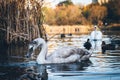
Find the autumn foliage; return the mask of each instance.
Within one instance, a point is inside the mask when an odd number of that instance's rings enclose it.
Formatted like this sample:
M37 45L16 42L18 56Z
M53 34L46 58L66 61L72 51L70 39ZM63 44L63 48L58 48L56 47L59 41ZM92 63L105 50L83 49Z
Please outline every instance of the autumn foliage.
M78 6L74 5L64 6L64 5L62 6L58 6L54 9L50 8L46 8L45 11L45 23L51 25L74 25L78 24L76 25L81 24L91 24L98 23L99 19L101 22L102 20L107 14L107 8L103 6L97 5L90 5L86 7L82 8Z
M46 9L45 19L45 23L55 25L68 25L79 24L83 23L82 20L83 19L84 19L83 15L82 15L81 11L78 6L70 5L69 6L65 7L67 6L59 6L54 9L49 9L51 8L47 9L49 8Z
M90 23L95 24L99 24L100 21L101 23L107 14L107 8L104 6L103 6L96 4L91 4L87 6L83 9L83 14L85 18L86 16L86 18Z
M67 4L67 6L65 2L59 3L58 6L57 5L54 9L50 8L47 8L44 10L45 14L45 22L44 22L45 24L54 25L77 25L75 24L80 25L78 24L82 25L80 24L85 25L83 24L87 25L86 24L104 25L104 23L120 22L119 15L120 17L120 12L119 7L120 1L118 0L112 0L107 3L103 4L101 4L101 5L97 3L93 3L83 7L82 5ZM68 1L70 0L65 0Z

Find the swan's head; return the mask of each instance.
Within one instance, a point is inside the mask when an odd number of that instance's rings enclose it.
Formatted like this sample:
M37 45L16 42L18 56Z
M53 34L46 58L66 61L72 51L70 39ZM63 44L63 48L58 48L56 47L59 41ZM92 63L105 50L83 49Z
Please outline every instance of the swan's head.
M28 50L26 57L28 58L32 56L31 55L35 54L33 53L35 49L36 49L38 44L37 41L33 41L29 43Z
M35 39L31 42L29 43L28 50L26 57L28 58L32 56L30 55L33 55L34 50L38 47L42 47L43 43L45 43L44 39L40 38L36 38L38 39Z

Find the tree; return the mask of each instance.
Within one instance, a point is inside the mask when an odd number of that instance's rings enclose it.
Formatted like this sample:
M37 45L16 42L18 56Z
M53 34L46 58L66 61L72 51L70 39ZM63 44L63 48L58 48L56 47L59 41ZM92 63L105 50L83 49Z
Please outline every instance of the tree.
M120 23L120 8L119 10L120 6L120 1L118 0L111 0L111 2L110 0L108 4L105 4L105 6L106 6L108 10L108 14L106 18L107 20L105 21L111 22L115 22Z
M56 22L59 26L60 25L72 25L79 24L83 24L85 19L81 13L81 11L78 6L70 5L69 6L65 7L67 6L60 6L55 9L56 15L55 14ZM84 20L83 21L83 19L84 19Z
M104 6L103 6L96 4L92 4L90 5L89 5L86 7L87 8L83 10L83 14L85 17L86 18L93 24L98 24L99 21L103 21L104 18L107 14L107 8Z
M43 11L44 11L45 18L44 23L47 24L51 25L56 24L55 12L54 9L46 7L45 6Z
M56 6L64 6L62 5L66 6L73 5L73 2L70 0L65 0L67 1L63 1L57 4L59 5Z
M69 25L84 24L88 24L88 20L87 22L86 18L84 18L83 14L82 16L82 11L79 6L73 5L66 6L64 5L62 6L58 6L54 9L50 8L44 8L45 18L45 22L44 23L51 25Z

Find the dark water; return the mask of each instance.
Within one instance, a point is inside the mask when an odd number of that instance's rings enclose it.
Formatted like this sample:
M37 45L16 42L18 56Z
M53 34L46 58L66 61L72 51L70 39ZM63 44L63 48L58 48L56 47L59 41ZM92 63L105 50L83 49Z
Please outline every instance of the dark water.
M7 49L7 50L2 49L0 55L0 80L120 80L120 56L116 55L101 54L100 52L93 52L93 53L89 61L85 61L80 63L59 64L53 64L41 65L36 63L35 59L28 59L24 56L27 52L27 46L22 47L12 46L12 47ZM60 39L59 36L56 36L48 42L49 52L51 52L60 47L65 46L74 46L78 47L83 48L83 44L86 40L89 37L85 35L79 36L74 35L71 37L68 36L68 37L64 39ZM35 58L37 55L39 50L37 52L36 50ZM108 40L107 38L103 40Z

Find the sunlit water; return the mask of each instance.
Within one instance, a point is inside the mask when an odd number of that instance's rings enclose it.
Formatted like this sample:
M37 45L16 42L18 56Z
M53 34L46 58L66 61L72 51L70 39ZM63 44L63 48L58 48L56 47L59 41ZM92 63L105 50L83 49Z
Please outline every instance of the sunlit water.
M113 55L103 54L100 52L94 52L93 50L93 53L90 59L90 61L87 61L79 63L60 64L53 64L41 65L36 63L35 59L29 59L25 58L24 56L27 52L27 47L29 46L21 47L15 47L13 46L12 48L7 50L3 50L0 55L0 80L38 80L120 80L120 56L116 55ZM57 49L58 48L65 46L73 46L77 47L84 48L83 45L86 40L87 40L88 36L84 35L74 35L72 36L67 36L67 38L62 39L58 36L56 36L49 41L47 42L49 49L49 53ZM36 77L31 78L28 76L29 72L32 76L33 75ZM36 51L35 58L36 58L37 55L39 51L40 50ZM103 39L107 42L110 41L106 38Z

